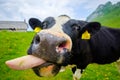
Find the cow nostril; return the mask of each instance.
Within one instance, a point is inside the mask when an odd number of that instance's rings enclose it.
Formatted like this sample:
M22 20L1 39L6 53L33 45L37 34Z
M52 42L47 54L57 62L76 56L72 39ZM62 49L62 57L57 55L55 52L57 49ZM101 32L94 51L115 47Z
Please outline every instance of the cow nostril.
M40 43L40 38L38 34L35 38L35 43L38 44Z
M65 48L66 50L67 46L66 48L67 44L66 42L64 42L60 43L56 48L56 51L59 53L63 53L64 51Z
M66 46L66 42L63 42L57 46L60 48L64 48Z

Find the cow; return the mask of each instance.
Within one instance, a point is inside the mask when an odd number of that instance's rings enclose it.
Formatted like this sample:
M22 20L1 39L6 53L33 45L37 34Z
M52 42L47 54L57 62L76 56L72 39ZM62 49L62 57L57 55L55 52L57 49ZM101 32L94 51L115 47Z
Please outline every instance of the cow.
M103 26L98 22L89 22L80 20L72 19L69 16L65 15L61 15L55 18L53 17L48 17L43 21L38 20L40 19L35 18L31 18L29 21L30 26L34 29L35 32L37 32L33 39L29 48L27 52L29 56L30 55L33 55L38 58L42 59L44 63L31 68L33 69L33 71L39 76L55 76L60 70L62 66L72 65L76 65L72 68L73 75L73 79L75 80L79 80L81 76L82 73L87 66L92 63L103 64L108 64L114 62L118 60L120 56L120 29L115 29Z
M108 27L102 26L101 25L99 22L90 22L79 20L72 19L68 16L66 15L62 15L56 18L50 17L46 18L43 22L39 21L38 19L32 18L29 20L30 26L34 29L37 27L38 32L34 38L30 47L28 51L29 56L30 54L35 55L49 62L62 66L72 65L72 64L76 65L76 66L72 68L72 70L74 74L73 76L74 80L79 80L81 76L81 74L87 66L88 65L92 63L103 64L108 64L114 62L118 60L120 56L120 33L120 29L113 29ZM39 33L39 31L38 27L42 29ZM40 74L36 70L35 73ZM44 48L44 50L41 49Z

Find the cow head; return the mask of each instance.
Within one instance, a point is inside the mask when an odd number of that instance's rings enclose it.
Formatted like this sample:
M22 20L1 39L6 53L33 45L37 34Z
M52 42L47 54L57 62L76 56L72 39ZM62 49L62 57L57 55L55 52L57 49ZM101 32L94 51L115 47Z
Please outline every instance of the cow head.
M29 21L30 25L37 33L34 37L31 44L30 48L28 49L28 53L29 55L33 55L38 57L41 58L46 61L46 63L33 68L33 69L37 75L42 76L47 75L42 73L44 73L46 69L44 70L42 70L42 67L49 67L50 69L50 65L52 68L51 75L55 75L59 72L60 68L60 66L65 66L69 64L70 62L71 56L72 58L72 53L75 53L74 49L73 51L73 46L75 46L77 38L78 39L90 39L91 34L95 34L100 28L100 24L95 22L87 23L89 22L82 21L71 19L67 16L66 15L62 15L56 18L50 17L47 18L42 22L37 19L33 18L32 17ZM48 70L47 72L49 72Z

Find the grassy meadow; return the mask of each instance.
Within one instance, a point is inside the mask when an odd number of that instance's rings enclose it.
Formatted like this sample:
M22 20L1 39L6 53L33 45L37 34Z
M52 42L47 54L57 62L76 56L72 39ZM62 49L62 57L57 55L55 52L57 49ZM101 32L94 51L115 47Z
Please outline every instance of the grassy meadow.
M72 80L72 73L69 67L68 69L67 67L66 71L62 72L61 72L56 76L55 77L43 78L36 76L31 69L25 70L19 71L21 70L13 70L9 68L5 65L5 61L11 59L22 56L27 54L26 52L29 47L30 44L33 37L35 33L33 32L14 32L0 31L0 80ZM120 73L118 73L116 66L116 64L114 63L110 64L102 65L92 64L91 64L87 67L80 80L119 80L120 78Z

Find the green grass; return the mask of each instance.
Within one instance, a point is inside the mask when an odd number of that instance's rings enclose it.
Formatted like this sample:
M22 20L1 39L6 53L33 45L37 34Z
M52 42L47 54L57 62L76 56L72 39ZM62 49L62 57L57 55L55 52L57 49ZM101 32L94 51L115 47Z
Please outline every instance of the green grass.
M36 76L32 70L31 69L19 71L20 70L16 71L18 70L13 70L9 68L5 65L5 61L11 59L22 56L27 54L26 52L29 47L30 44L33 37L35 33L33 32L13 32L1 31L0 34L0 80L72 80L72 73L70 69L68 67L67 70L64 72L60 72L57 76L50 78L43 78ZM81 78L81 80L119 80L120 78L120 74L119 74L115 65L115 63L110 64L104 65L91 64L87 67Z

